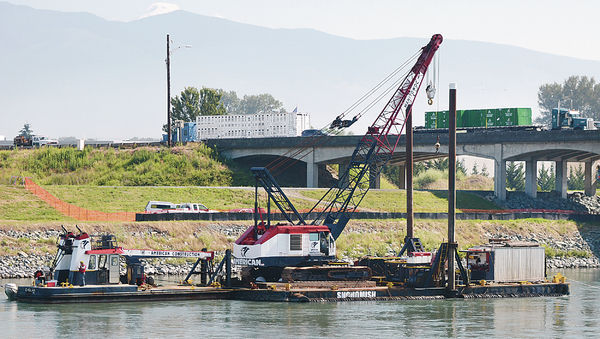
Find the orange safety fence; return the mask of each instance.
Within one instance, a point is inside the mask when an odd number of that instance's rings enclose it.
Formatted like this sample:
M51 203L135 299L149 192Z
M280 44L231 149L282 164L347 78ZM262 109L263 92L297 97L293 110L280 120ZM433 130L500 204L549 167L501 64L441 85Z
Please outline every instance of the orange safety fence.
M63 201L51 194L40 186L35 183L29 178L25 178L24 183L26 189L47 203L52 207L64 215L80 221L135 221L136 212L104 212L85 209Z

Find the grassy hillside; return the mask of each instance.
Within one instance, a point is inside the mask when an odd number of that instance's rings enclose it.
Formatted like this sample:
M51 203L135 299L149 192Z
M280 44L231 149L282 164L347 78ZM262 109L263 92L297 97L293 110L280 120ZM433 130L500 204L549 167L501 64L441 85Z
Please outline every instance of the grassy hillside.
M360 204L360 208L380 211L395 212L406 212L406 190L373 190L368 192L362 203ZM414 191L413 198L413 204L415 212L446 212L448 208L447 191ZM497 205L478 196L469 192L457 191L457 208L474 209L498 209ZM315 190L301 190L300 194L314 199L318 199L327 191L323 189Z
M15 175L32 177L38 184L65 185L77 185L162 186L183 186L187 185L206 186L224 186L239 185L251 182L245 171L236 171L234 164L227 164L211 149L202 144L171 148L157 147L148 147L133 149L93 149L89 147L82 151L71 148L54 148L46 147L38 149L0 151L0 182L7 182L10 177Z
M10 186L0 185L0 220L42 220L46 221L63 220L72 220L64 216L39 198L26 190L21 186Z
M252 207L254 203L254 188L169 187L104 186L52 185L43 185L46 190L63 201L88 209L105 212L141 212L149 200L171 201L175 203L184 202L200 202L212 209L221 210ZM68 220L21 186L12 186L0 185L0 220ZM367 194L360 207L365 210L400 212L406 211L406 192L402 190L372 190ZM430 192L416 191L414 198L415 212L447 212L447 193L443 191L434 191ZM285 191L298 210L309 210L326 191L322 189L286 189ZM457 208L496 209L496 205L473 194L466 192L457 192ZM265 206L265 196L262 192L261 206Z
M49 192L62 200L84 208L106 212L136 212L143 211L148 201L154 200L161 201L167 201L175 203L188 202L198 202L202 203L211 209L224 210L239 208L249 208L254 206L254 188L218 188L190 186L186 187L145 187L123 186L85 186L63 185L47 185L43 187ZM297 209L306 209L312 207L314 203L306 199L290 197ZM265 200L265 194L261 192L263 203Z

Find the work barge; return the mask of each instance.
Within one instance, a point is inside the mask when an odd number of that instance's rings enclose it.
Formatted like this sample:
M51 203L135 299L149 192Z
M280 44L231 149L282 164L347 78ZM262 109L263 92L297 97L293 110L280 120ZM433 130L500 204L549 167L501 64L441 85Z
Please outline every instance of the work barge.
M494 282L500 280L515 279L514 270L506 270L506 264L496 264L500 258L517 257L539 264L543 254L543 249L529 244L511 244L498 241L488 245L473 248L466 252L470 269L469 279L480 279L474 283L460 281L455 290L450 290L445 286L435 286L427 282L428 275L419 274L424 266L418 263L426 256L415 256L407 262L406 258L364 258L356 265L368 265L368 276L345 275L343 280L314 280L294 281L288 277L288 281L270 282L247 282L234 275L232 253L228 249L218 265L214 264L214 253L209 251L188 252L178 251L129 250L117 246L114 235L102 235L99 241L93 242L85 232L78 235L67 232L59 237L56 264L52 273L39 271L32 285L27 286L5 285L5 292L10 300L28 303L87 303L184 300L231 300L289 302L306 302L410 300L429 300L453 298L491 298L516 297L560 296L569 294L569 285L560 277L554 277L553 281L545 281L543 267L528 269L526 273L537 277L538 281ZM146 276L140 258L197 257L196 263L181 283L164 286L155 283L152 278ZM76 285L69 284L70 266L84 260L92 269L84 273L91 284L79 287L75 270L71 276ZM310 266L299 269L311 271L309 279L324 278ZM120 269L119 265L112 265L115 261L126 262L126 273L118 275ZM378 268L386 271L384 276L373 276L370 272L376 272ZM193 284L191 277L200 275L199 283ZM344 266L336 265L333 269L344 270ZM87 248L89 243L96 243L95 247ZM398 276L401 272L408 273L405 277ZM409 268L404 271L398 267ZM118 276L118 280L110 278Z
M436 251L427 251L414 233L414 223L412 179L413 160L412 147L412 105L435 53L442 42L442 35L436 34L421 50L413 67L408 71L390 100L358 144L347 167L341 175L335 187L330 188L307 214L300 214L270 172L283 169L290 158L284 156L264 167L251 168L255 181L254 223L239 237L217 266L214 252L205 250L188 252L177 251L129 250L118 247L113 236L104 234L93 246L90 237L80 230L78 235L65 231L59 238L57 255L50 272L37 272L33 286L4 285L9 299L34 303L138 301L164 300L213 299L281 302L301 302L438 299L560 296L569 295L569 285L560 274L550 279L546 276L544 248L535 243L517 243L502 239L490 239L489 243L459 252L455 238L456 108L456 87L451 83L449 97L449 161L448 238ZM376 176L390 159L397 145L389 136L401 134L406 127L407 228L403 246L396 256L362 258L352 263L338 261L336 257L336 241L369 189L364 183L369 176ZM164 257L195 258L196 262L181 283L173 286L160 286L145 274L142 259ZM307 139L305 148L289 151L300 155L317 142L326 142L328 133L350 127L363 113L350 117L343 113L335 119L322 135ZM260 206L259 187L266 191L266 216ZM276 206L284 220L273 220L272 203ZM431 104L435 89L430 82L426 90ZM200 282L194 285L191 280L192 275L200 275ZM305 220L312 213L317 215L312 222ZM85 277L85 283L78 286L77 278ZM126 267L125 274L120 274L123 260ZM82 273L77 268L81 265L89 267Z

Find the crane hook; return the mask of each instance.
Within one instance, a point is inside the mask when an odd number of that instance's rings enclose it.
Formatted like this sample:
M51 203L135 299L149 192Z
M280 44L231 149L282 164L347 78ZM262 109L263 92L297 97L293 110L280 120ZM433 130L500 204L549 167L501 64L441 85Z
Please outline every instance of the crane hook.
M427 86L426 88L426 92L428 99L428 104L431 105L433 104L433 98L434 100L436 90L434 85L430 82Z

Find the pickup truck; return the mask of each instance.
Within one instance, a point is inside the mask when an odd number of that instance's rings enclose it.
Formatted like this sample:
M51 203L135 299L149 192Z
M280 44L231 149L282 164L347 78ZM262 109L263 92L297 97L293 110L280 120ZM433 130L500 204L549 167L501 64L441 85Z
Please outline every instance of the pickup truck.
M32 146L37 147L43 146L46 145L58 145L58 140L50 139L44 136L33 136L32 139Z

